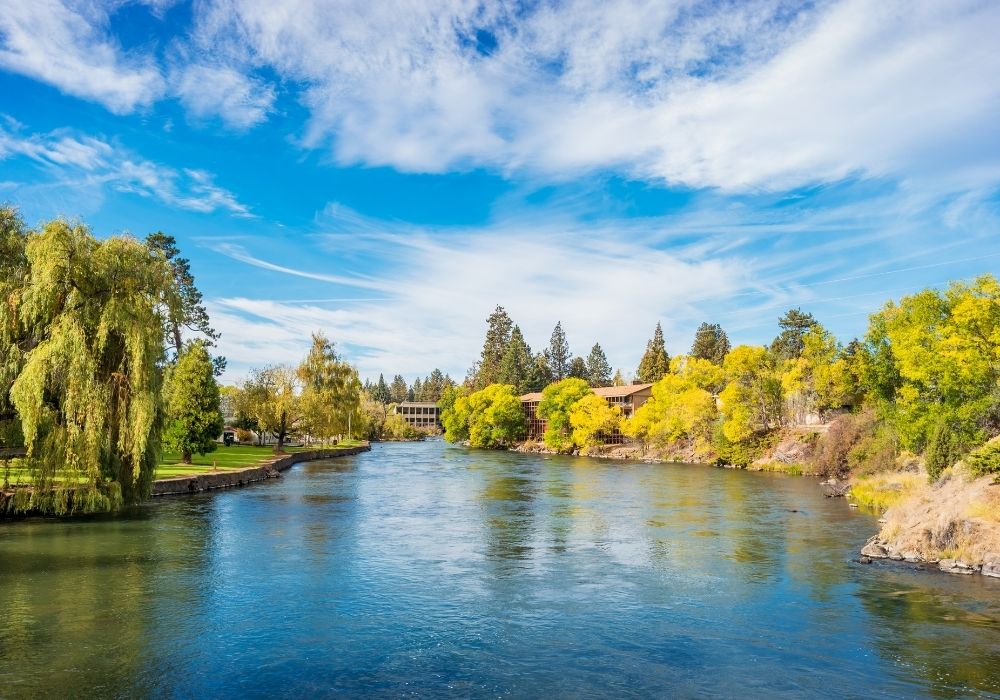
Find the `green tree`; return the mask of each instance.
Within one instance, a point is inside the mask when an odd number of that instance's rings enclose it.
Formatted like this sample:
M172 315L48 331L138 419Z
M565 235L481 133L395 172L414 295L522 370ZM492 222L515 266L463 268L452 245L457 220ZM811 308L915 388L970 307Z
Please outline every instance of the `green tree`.
M549 346L545 353L545 357L551 372L552 381L560 381L568 376L571 355L566 336L561 325L561 322L557 322L550 338Z
M804 312L798 308L787 311L779 320L780 333L773 341L770 348L771 352L778 361L798 358L804 348L804 336L812 327L816 325L816 321L812 314Z
M702 322L696 331L690 354L693 357L710 361L718 365L722 364L726 356L731 349L730 342L727 335L720 325Z
M547 358L545 354L540 352L535 355L530 373L527 387L529 391L541 391L553 381L553 374Z
M546 421L546 430L543 437L547 447L557 451L567 451L573 448L572 428L569 417L575 403L593 392L584 380L576 378L567 378L545 387L538 409L538 415Z
M466 386L451 386L444 390L438 404L441 411L441 420L445 433L445 439L451 442L460 442L469 439L469 423L470 411L468 403L464 400L459 406L459 401L468 397L470 392Z
M586 361L577 355L570 363L568 372L568 376L581 379L588 380L589 375Z
M525 341L519 327L515 325L502 361L499 376L500 383L513 385L520 394L530 391L533 367L533 360L530 348Z
M173 287L165 297L168 301L164 314L166 342L173 347L176 357L181 354L183 347L182 333L184 329L202 334L205 338L206 347L213 346L220 336L211 325L201 292L197 289L189 260L181 256L174 237L158 231L147 236L146 245L156 255L161 257L169 264L173 274ZM220 376L226 367L225 357L217 356L212 359L215 375Z
M573 405L569 414L572 442L578 447L587 449L599 446L604 443L606 437L610 435L620 427L622 419L622 409L618 406L610 406L606 399L592 393L582 397Z
M449 390L440 404L442 411L442 422L445 428L445 438L452 442L469 441L470 446L484 448L501 448L511 445L526 433L526 424L522 408L513 386L509 385L493 384L481 390L470 393L464 388Z
M191 464L193 453L204 454L216 450L216 440L223 430L224 422L220 409L220 391L214 375L212 360L202 340L187 343L176 362L168 371L165 382L166 429L164 435L166 449L180 453L182 463Z
M389 402L398 404L407 400L408 394L408 387L406 381L401 375L397 374L394 377L389 387Z
M243 411L255 419L260 429L276 437L275 453L282 453L288 434L300 428L302 420L302 406L299 393L299 382L296 371L286 366L273 366L262 369L252 370L249 378L244 382L240 396Z
M33 489L20 492L11 505L16 510L36 509L56 513L109 510L125 503L136 503L148 495L160 451L163 421L162 396L163 331L162 300L172 287L172 271L165 261L135 239L117 236L98 241L85 226L55 220L25 235L8 212L1 216L4 275L0 277L0 347L2 358L0 396L8 397L17 415L28 452L25 462L33 478Z
M490 384L497 382L500 376L503 358L511 341L513 322L502 306L497 306L493 313L487 318L487 330L482 351L475 376L474 385L478 388L483 388Z
M764 347L741 345L733 349L727 356L723 366L728 383L719 396L723 418L723 435L731 442L741 442L779 426L781 421L782 399L781 384L772 354Z
M380 373L378 382L373 386L372 399L384 405L390 403L391 399L391 394L389 386L385 381L384 374Z
M353 429L354 421L360 417L361 405L361 385L356 370L337 354L335 346L322 332L313 334L310 350L295 372L301 387L300 402L303 428L312 436L323 439L347 433L349 428Z
M645 353L641 359L637 372L637 379L643 383L652 383L657 381L669 371L670 360L665 348L665 341L661 325L658 321L653 336L648 342Z
M586 377L592 387L604 387L612 385L612 369L604 352L599 344L595 343L590 352L586 361L587 371Z

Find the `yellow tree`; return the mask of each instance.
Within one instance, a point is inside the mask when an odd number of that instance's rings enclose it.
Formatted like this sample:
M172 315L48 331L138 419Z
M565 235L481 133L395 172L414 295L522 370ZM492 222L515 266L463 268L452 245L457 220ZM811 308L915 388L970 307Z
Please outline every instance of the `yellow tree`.
M603 444L605 438L621 426L622 412L619 406L610 406L605 399L591 393L584 396L573 404L569 414L569 421L571 428L572 442L579 448L591 448Z
M767 431L780 425L782 392L773 357L765 347L741 345L733 349L726 357L723 366L727 379L727 385L719 395L723 420L723 435L732 442L741 442L760 432Z
M282 453L287 436L300 427L302 419L299 383L296 371L289 366L273 366L262 369L253 370L250 377L244 384L238 396L240 412L255 419L260 429L276 437L275 453Z

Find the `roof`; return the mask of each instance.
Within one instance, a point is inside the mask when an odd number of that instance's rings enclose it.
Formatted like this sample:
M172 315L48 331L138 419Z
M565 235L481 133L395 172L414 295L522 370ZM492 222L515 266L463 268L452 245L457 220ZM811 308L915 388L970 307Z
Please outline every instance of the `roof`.
M594 393L599 396L606 398L631 396L632 395L648 389L652 387L652 383L646 383L642 384L634 384L618 386L604 387L599 387L593 388ZM542 392L533 392L522 395L519 399L523 402L541 401L543 395Z
M401 407L437 407L437 402L425 402L409 401L405 401L398 404Z

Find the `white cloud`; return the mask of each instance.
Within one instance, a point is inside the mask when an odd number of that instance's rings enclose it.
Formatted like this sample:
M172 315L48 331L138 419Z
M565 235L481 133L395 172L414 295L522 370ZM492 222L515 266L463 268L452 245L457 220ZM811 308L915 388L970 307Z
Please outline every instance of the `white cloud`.
M238 217L253 217L252 212L231 193L215 184L213 175L202 170L186 169L182 171L145 159L118 145L97 137L79 134L65 128L48 133L26 134L15 124L9 130L0 125L0 159L23 157L37 164L50 175L50 185L77 190L83 186L97 188L98 194L103 187L157 199L170 206L205 213L224 211Z
M220 65L190 64L177 68L173 76L174 90L191 115L201 119L218 116L229 126L242 130L248 129L264 121L272 109L275 98L275 89L232 68Z
M312 115L304 143L331 145L336 160L434 172L474 165L560 174L595 168L617 168L638 176L691 186L733 189L780 189L856 175L949 178L970 185L1000 179L992 134L1000 114L1000 53L994 49L1000 5L969 0L948 3L856 0L822 3L813 9L774 0L730 4L588 0L547 3L514 13L499 6L452 0L429 2L272 3L265 0L220 0L202 5L196 32L202 46L248 66L270 66L281 76L306 85L303 98Z
M114 113L126 113L151 103L164 92L165 83L151 56L127 54L106 31L109 20L108 8L92 2L62 2L58 0L0 0L0 67L53 85L67 94L99 102Z

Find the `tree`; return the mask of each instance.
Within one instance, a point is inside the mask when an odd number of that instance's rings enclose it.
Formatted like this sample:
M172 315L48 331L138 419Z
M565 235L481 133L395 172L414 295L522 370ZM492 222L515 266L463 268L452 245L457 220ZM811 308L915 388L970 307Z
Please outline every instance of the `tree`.
M445 431L444 435L446 440L450 442L461 442L469 438L469 421L470 411L467 401L459 405L459 401L468 397L470 390L465 386L452 386L445 389L437 405L441 410L441 421Z
M389 388L389 402L398 404L407 400L408 390L407 384L405 380L400 374L395 375Z
M690 354L693 357L710 361L718 365L722 364L731 347L727 335L720 325L702 322L696 331Z
M589 376L586 361L577 355L570 363L567 376L587 380Z
M425 401L424 396L423 382L419 376L414 381L408 393L408 401Z
M391 399L390 389L385 380L383 374L380 373L378 382L375 386L371 397L376 401L384 405L390 403Z
M802 423L807 415L842 407L850 401L854 391L852 377L847 360L842 357L842 350L833 335L817 323L806 332L802 339L803 347L799 357L787 360L783 363L781 380L789 415L794 421Z
M525 341L519 327L515 325L512 332L506 351L502 360L499 375L499 382L506 384L513 385L520 394L530 391L531 378L533 367L533 360L530 348Z
M573 404L569 414L569 421L571 428L572 442L577 446L585 449L595 447L603 444L605 438L621 426L622 412L620 406L610 406L606 400L592 393L584 396Z
M321 332L312 334L312 342L309 352L297 369L296 374L302 388L300 402L304 428L314 437L327 438L348 432L349 426L352 430L355 416L360 417L361 403L361 385L356 370L337 354L334 344Z
M547 361L554 381L560 381L568 376L570 359L571 355L566 336L561 326L561 322L557 322L550 338L549 346L545 353L545 357Z
M615 374L612 380L612 386L624 386L628 383L621 369L615 370Z
M727 356L723 366L728 383L719 396L723 418L723 434L729 441L738 442L747 440L756 434L768 431L780 425L782 392L773 357L767 348L742 345L733 349Z
M529 377L527 390L531 391L541 391L553 381L553 374L545 353L540 352L535 355Z
M637 372L637 379L643 383L652 383L657 381L669 371L670 360L665 348L665 341L661 325L658 321L653 336L648 342L646 350L640 362Z
M297 372L288 366L272 366L262 369L253 370L249 379L245 381L240 396L243 410L249 415L253 416L260 428L276 437L275 453L282 453L287 436L293 431L299 428L302 418Z
M569 416L574 404L585 396L594 393L584 380L576 378L567 378L545 387L538 409L538 415L546 421L546 429L543 440L548 448L558 451L568 451L573 445Z
M599 344L595 343L590 352L586 361L587 371L586 377L591 386L596 387L603 387L610 386L612 382L612 369L603 350Z
M652 397L637 410L624 425L623 431L627 435L661 447L666 447L683 440L690 440L697 453L703 454L707 452L718 415L714 392L724 381L723 369L707 360L690 356L678 356L672 360L670 372L652 386Z
M804 335L817 323L811 313L802 312L798 307L787 311L779 320L779 326L782 330L772 343L770 349L772 353L778 361L798 358L801 354L804 347Z
M180 252L174 237L158 231L147 236L146 244L149 249L168 263L172 271L173 286L167 296L166 312L164 313L166 342L174 348L175 357L181 354L183 347L182 330L186 329L200 333L205 336L205 347L213 346L221 335L211 327L207 311L202 301L202 294L196 287L194 277L190 269L190 260L178 256ZM225 370L226 362L224 357L218 356L213 359L214 371L217 377Z
M488 385L497 382L500 376L502 362L511 339L513 324L512 320L502 306L497 306L493 313L487 318L487 330L474 383L477 388L483 388Z
M450 390L442 400L442 422L445 427L445 438L452 442L469 441L470 446L484 448L502 448L510 445L523 436L526 430L526 423L520 401L513 386L509 385L493 384L481 390L469 393L463 388Z
M164 358L162 300L172 287L172 271L165 261L133 238L117 236L98 241L85 226L55 220L28 234L18 229L17 219L8 212L0 216L3 275L0 281L0 405L14 408L27 452L24 462L33 479L33 489L19 491L10 505L15 511L35 510L58 513L111 510L123 504L137 503L149 494L160 450L163 423L162 366Z
M165 383L166 428L163 440L167 449L181 453L181 463L191 464L193 453L204 454L216 450L216 440L222 432L224 425L223 415L220 411L220 391L214 375L212 360L202 340L187 343L176 362L168 371Z

